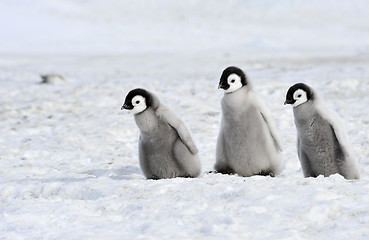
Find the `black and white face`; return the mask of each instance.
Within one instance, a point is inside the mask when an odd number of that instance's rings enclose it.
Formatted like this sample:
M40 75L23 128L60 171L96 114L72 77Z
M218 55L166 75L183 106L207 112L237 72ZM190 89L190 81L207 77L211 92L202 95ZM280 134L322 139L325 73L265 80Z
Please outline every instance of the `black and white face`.
M307 97L307 93L303 90L301 89L299 89L295 91L293 95L293 99L296 101L293 103L293 107L296 107L308 101Z
M130 110L133 114L137 114L143 112L148 106L146 99L150 97L149 96L148 92L142 89L135 89L130 92L129 93L126 97L124 104L121 109L124 110L122 109Z
M220 79L219 85L218 88L222 88L226 93L231 93L236 91L241 88L247 84L246 77L242 70L236 67L229 67L224 70Z
M287 93L285 103L283 104L290 104L294 106L292 107L296 107L306 102L312 98L312 92L310 88L310 87L305 84L301 83L297 84L296 84L291 87L290 88Z
M226 88L225 91L226 93L230 93L235 91L239 89L243 86L241 82L241 77L238 75L234 73L230 75L229 75L227 79L227 82L229 86L227 90Z

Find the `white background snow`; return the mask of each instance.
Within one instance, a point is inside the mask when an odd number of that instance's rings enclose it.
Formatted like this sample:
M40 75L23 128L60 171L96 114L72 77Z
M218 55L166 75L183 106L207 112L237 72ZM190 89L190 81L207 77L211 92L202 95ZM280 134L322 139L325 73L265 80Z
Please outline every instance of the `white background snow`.
M58 0L2 0L0 7L0 239L369 239L369 142L368 137L369 113L369 5L366 0L314 1L283 0L237 1L182 1ZM284 146L283 159L283 172L275 178L258 176L246 178L233 175L207 174L195 179L145 180L139 167L137 143L139 133L132 115L119 110L126 94L133 88L143 87L157 94L161 101L184 121L198 146L204 172L212 170L215 159L215 146L221 118L220 101L223 93L216 88L221 72L229 65L236 65L245 70L259 95L264 101L274 119ZM303 178L296 152L296 134L291 106L283 106L286 90L295 82L304 82L312 86L342 120L360 166L361 180L349 181L338 175L325 178ZM67 81L40 85L40 74L59 73Z

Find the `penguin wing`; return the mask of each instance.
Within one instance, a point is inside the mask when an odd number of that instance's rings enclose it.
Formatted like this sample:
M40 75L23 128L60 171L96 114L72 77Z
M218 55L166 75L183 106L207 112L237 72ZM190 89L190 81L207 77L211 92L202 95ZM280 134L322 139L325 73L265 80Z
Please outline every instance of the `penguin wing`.
M320 101L315 100L315 106L317 110L318 114L320 114L324 120L325 119L329 123L332 128L337 139L343 151L346 156L349 156L351 151L347 140L346 135L342 127L341 128L342 125L336 114L328 109L328 108L324 107L322 102Z
M267 126L271 136L273 138L276 148L281 152L283 151L281 142L278 136L276 128L266 108L262 102L253 94L251 94L250 98L252 98L251 100L255 105L262 116Z
M314 176L316 177L313 172L311 167L311 163L308 155L304 152L303 147L301 147L301 144L299 136L297 139L297 152L300 162L304 177L310 177Z
M179 137L185 146L189 149L191 153L196 154L198 153L198 150L195 144L192 139L190 134L188 130L184 124L174 113L164 106L162 105L161 105L157 108L156 113L159 118L165 121L171 126L175 129Z
M359 174L357 169L358 169L356 160L353 157L351 148L347 139L346 134L339 119L336 114L328 109L329 108L324 107L324 105L320 100L316 99L315 102L315 106L317 110L317 111L330 125L335 135L343 153L344 154L346 159L345 163L347 168L345 169L352 169L353 173L352 171L350 174L355 177L352 178L359 178Z

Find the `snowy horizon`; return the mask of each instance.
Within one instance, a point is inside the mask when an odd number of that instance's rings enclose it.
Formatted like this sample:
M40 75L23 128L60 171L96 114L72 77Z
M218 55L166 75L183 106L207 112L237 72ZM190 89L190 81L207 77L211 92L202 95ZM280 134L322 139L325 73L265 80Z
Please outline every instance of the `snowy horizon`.
M0 6L1 11L0 22L0 53L8 55L51 55L55 56L96 55L113 55L148 52L190 53L233 54L237 52L253 56L271 57L276 56L315 56L320 57L329 55L338 56L354 56L369 55L369 39L367 5L365 0L345 1L312 1L307 2L286 0L276 2L268 0L256 1L196 1L183 2L161 1L128 1L110 0L102 2L96 1L73 1L69 0L53 1L39 0L37 1L23 1L17 4L13 1L1 1Z

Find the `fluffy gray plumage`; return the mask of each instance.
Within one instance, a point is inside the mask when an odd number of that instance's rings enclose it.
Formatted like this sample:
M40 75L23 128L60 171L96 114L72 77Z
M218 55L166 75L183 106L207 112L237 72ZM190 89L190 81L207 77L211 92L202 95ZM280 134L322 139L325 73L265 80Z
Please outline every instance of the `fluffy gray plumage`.
M316 177L320 175L327 176L338 173L347 179L359 179L359 174L356 163L353 158L349 149L349 146L342 128L332 114L324 108L311 87L304 84L297 84L291 87L286 97L286 102L290 104L294 104L293 112L297 131L297 149L303 173L305 177ZM298 104L296 103L301 98L306 98Z
M273 176L277 174L281 171L281 146L279 141L273 124L265 108L251 89L250 82L243 80L244 76L240 82L238 77L243 74L239 68L231 67L224 70L219 86L226 90L221 103L222 109L222 116L221 127L217 142L215 170L222 173L236 173L242 176L263 175L269 175ZM231 92L227 92L227 89L232 89L232 84L238 86L243 85L239 88L235 87ZM228 77L235 73L236 74L236 81ZM223 81L228 81L228 85ZM224 73L226 75L223 79Z
M158 179L180 177L196 177L200 175L201 171L201 164L198 155L198 150L193 141L187 129L181 120L176 117L171 111L161 104L155 95L143 89L146 93L140 93L146 100L149 104L146 109L141 112L134 115L135 120L137 125L140 130L139 147L139 160L140 166L146 178L151 179ZM127 98L124 107L129 105L129 98L132 99L135 90L131 90L132 96Z

